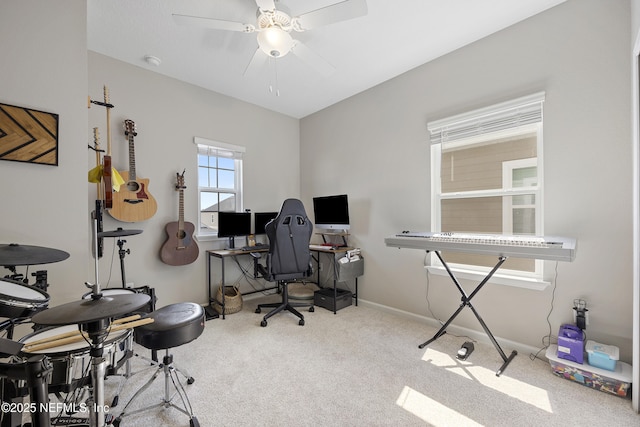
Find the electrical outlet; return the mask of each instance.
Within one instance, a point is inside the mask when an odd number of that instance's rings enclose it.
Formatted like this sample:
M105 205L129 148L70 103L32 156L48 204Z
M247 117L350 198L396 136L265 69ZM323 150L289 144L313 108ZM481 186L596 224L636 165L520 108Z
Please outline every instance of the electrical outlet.
M573 318L574 322L579 328L584 330L589 323L589 317L588 313L587 304L585 300L579 299L575 299L573 303Z

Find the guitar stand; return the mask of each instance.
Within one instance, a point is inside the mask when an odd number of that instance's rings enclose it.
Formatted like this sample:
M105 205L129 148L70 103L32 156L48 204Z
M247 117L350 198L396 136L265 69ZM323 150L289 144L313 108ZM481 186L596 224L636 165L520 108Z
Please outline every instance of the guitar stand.
M462 302L458 308L434 336L427 341L419 345L420 350L421 349L445 334L447 328L450 324L465 307L469 307L472 311L503 360L503 363L496 373L496 376L500 376L502 373L517 354L515 350L507 357L484 321L480 315L471 303L471 299L475 296L507 259L505 256L500 256L497 263L494 267L484 278L468 296L449 267L442 257L439 251L434 251L436 255L446 270L448 274L458 289L462 296Z

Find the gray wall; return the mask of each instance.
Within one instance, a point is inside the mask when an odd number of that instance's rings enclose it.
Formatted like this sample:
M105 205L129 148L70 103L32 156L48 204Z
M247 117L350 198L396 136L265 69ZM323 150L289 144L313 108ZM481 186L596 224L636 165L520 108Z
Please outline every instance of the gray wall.
M69 259L59 263L31 267L29 272L43 268L49 271L51 306L77 299L88 290L83 283L95 279L94 261L90 251L91 229L90 213L94 208L96 186L87 182L87 171L95 166L95 154L86 148L93 140L92 127L100 128L102 147L106 149L106 114L104 108L93 105L87 110L87 97L103 101L103 85L107 85L112 105L111 120L113 164L119 170L128 170L128 150L122 124L126 117L135 121L138 133L135 139L137 175L150 180L149 191L157 199L158 211L149 221L125 224L105 215L104 231L119 228L144 230L142 234L125 238L130 254L125 257L126 278L136 286L149 285L156 289L159 306L180 301L207 302L205 250L223 247L225 241L199 241L200 257L190 266L171 267L161 262L158 251L166 239L165 224L178 219L178 196L175 190L175 174L186 168L185 219L197 225L197 194L195 136L245 146L245 209L276 211L286 197L300 197L299 154L299 121L294 119L138 68L92 52L87 52L86 33L86 4L83 0L48 1L3 1L0 10L0 102L60 114L60 163L58 167L2 161L0 165L2 192L0 244L13 242L65 250L71 254ZM118 249L113 238L105 240L105 254L99 264L101 286L121 287Z
M134 139L136 171L137 177L149 179L149 191L157 201L158 211L150 220L126 224L105 215L104 230L119 228L144 230L142 234L125 238L131 253L125 257L126 281L138 286L146 285L155 287L159 305L188 300L203 303L207 301L205 250L224 247L226 240L199 241L200 256L194 263L186 266L168 266L159 259L159 251L166 239L165 224L178 220L178 194L175 190L176 173L185 169L185 220L198 225L196 145L192 142L194 136L246 147L244 158L244 208L254 211L278 211L284 198L299 197L299 121L258 107L89 51L89 93L93 99L103 100L103 85L108 85L112 110L112 162L118 171L129 171L129 149L123 126L125 118L134 120L138 134ZM121 287L118 251L116 245L115 262L111 268L111 252L116 239L105 239L105 254L99 263L105 285L112 269L110 286ZM99 127L102 138L102 147L106 148L106 112L101 107L91 107L88 128ZM90 185L88 209L92 209L96 188ZM88 162L95 163L95 155L88 153ZM226 278L235 278L240 273L232 272Z
M0 244L14 243L60 249L69 253L71 258L59 263L29 267L29 273L41 269L48 270L52 305L80 296L86 289L83 283L90 278L90 265L86 254L88 246L87 175L86 149L87 143L87 94L86 3L81 0L66 0L55 2L31 1L3 1L0 7L0 102L59 114L59 166L48 166L4 161L0 162L0 175L2 202L0 206ZM1 275L9 274L8 270L2 269Z
M569 1L301 120L302 195L306 203L315 195L349 193L353 219L352 243L363 248L367 263L360 288L363 300L431 318L427 310L426 293L429 285L429 302L435 316L445 321L460 303L460 295L446 277L431 277L429 284L423 268L424 252L386 248L384 238L401 230L430 230L430 155L426 122L539 91L547 91L544 107L544 210L545 234L574 236L579 240L576 262L558 264L546 263L547 278L557 283L550 320L553 335L561 323L570 321L573 298L585 298L590 309L589 338L620 346L623 359L631 359L632 313L632 254L631 189L632 179L630 117L630 7L629 2ZM553 287L540 292L489 284L473 301L495 335L538 348L549 329L546 321L554 296ZM473 330L481 328L469 310L464 310L455 323ZM463 282L469 290L474 283Z
M346 192L350 197L353 225L351 243L363 248L367 266L359 287L364 300L428 318L423 253L384 247L384 237L403 229L428 230L430 223L428 121L542 90L546 91L544 145L546 234L577 236L579 243L577 260L571 264L547 265L548 278L557 282L557 290L534 291L491 285L478 295L476 305L496 336L535 347L549 330L545 319L555 298L550 320L554 334L560 323L570 321L573 298L586 298L590 309L589 338L620 346L623 360L630 360L632 327L631 150L630 2L626 1L572 0L299 121L207 91L86 51L86 4L80 0L3 1L0 7L0 102L60 113L60 163L57 167L1 162L2 197L0 241L65 249L72 257L60 263L49 265L52 305L78 298L85 290L83 281L93 280L89 215L96 188L85 178L95 159L86 148L93 127L98 125L104 138L104 111L97 107L86 108L87 95L100 100L104 83L109 86L113 105L114 161L121 170L127 159L120 124L125 117L137 123L136 154L138 175L150 179L150 189L160 204L157 215L145 223L127 224L108 219L105 228L142 228L144 234L127 238L127 280L156 287L162 305L183 299L206 303L205 256L186 267L167 267L157 258L166 222L176 220L175 172L187 167L187 219L195 223L195 159L193 135L247 146L245 207L255 210L276 210L285 197L301 196L309 209L312 196ZM446 319L459 302L459 295L443 277L430 277L429 300L435 316ZM101 281L106 282L112 267L111 284L119 287L118 255L110 268L110 252L101 261ZM466 328L480 330L467 309L455 322ZM200 251L221 246L221 242L200 242Z

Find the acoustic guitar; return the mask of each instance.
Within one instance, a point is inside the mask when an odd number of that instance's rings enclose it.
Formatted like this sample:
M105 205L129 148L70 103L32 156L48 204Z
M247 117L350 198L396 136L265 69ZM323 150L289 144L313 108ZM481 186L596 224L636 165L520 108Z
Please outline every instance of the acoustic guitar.
M109 212L112 217L120 221L127 222L137 222L146 220L154 216L158 208L155 198L148 192L149 180L136 177L135 160L134 138L137 134L135 130L135 123L131 120L127 119L125 122L125 135L127 136L129 147L129 171L120 173L125 183L121 185L119 191L114 193L112 207Z
M167 264L172 265L186 265L195 261L198 257L199 253L199 249L193 238L195 228L192 223L184 221L184 189L186 188L184 184L184 170L182 174L176 173L177 179L176 190L179 191L179 220L167 224L165 228L167 235L167 239L161 248L160 255L162 261Z

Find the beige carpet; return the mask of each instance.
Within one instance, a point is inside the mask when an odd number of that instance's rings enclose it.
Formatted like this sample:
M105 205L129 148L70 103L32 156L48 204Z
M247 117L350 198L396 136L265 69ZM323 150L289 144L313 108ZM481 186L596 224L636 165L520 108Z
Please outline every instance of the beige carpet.
M476 343L474 352L465 363L456 359L455 354L466 338L446 334L423 350L417 346L436 331L425 324L367 307L349 306L335 314L318 306L313 314L305 311L306 323L303 327L288 313L279 314L270 319L267 327L259 327L262 316L253 312L257 303L273 301L275 296L245 301L241 312L207 322L203 334L195 341L172 350L175 361L195 378L195 383L185 387L201 426L531 426L568 426L587 425L640 426L640 416L631 409L630 400L594 390L554 375L547 361L529 359L529 354L519 354L500 378L494 375L502 361L493 346ZM190 426L188 417L174 408L156 408L123 419L120 426ZM126 381L118 406L110 409L111 414L118 415L131 394L147 381L152 371L134 374ZM131 409L160 402L165 390L161 375ZM119 381L119 377L109 377L104 386L109 403ZM134 357L132 364L135 371L149 366L142 360ZM143 354L149 354L146 350L136 347ZM177 395L173 402L181 404Z

